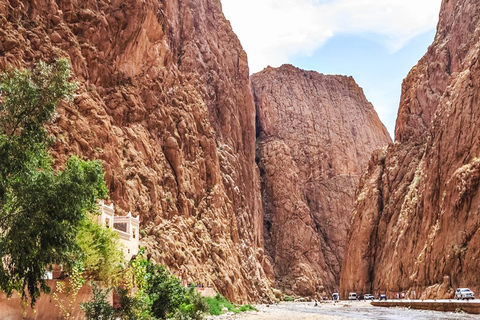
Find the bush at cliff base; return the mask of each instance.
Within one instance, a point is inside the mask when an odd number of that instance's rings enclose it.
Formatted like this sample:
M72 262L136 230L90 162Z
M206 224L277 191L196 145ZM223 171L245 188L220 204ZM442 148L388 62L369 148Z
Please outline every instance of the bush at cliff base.
M256 311L256 309L250 305L237 306L233 304L223 296L221 294L217 294L214 298L208 298L210 297L205 298L206 302L208 303L209 309L210 314L215 315L219 315L223 313L223 309L226 308L230 312L236 313L248 311Z
M81 305L88 319L105 319L118 318L126 320L142 319L147 320L161 319L202 320L207 312L213 315L220 315L225 307L230 312L237 313L256 309L249 305L238 306L233 304L224 297L218 293L214 298L203 298L193 285L187 288L183 287L180 280L163 266L154 264L144 258L145 249L141 248L137 256L124 271L124 280L121 288L116 288L116 292L119 298L119 304L112 315L113 308L108 305L106 298L108 291L102 291L93 285L93 300Z
M95 283L91 282L90 284L92 287L92 293L93 297L91 301L86 303L81 303L80 306L81 310L85 312L87 320L114 320L114 309L107 300L107 297L111 290L103 290L96 285Z
M116 316L126 320L135 319L185 319L200 320L204 318L205 314L208 310L208 305L196 290L194 286L187 288L183 287L180 280L169 272L164 266L154 264L143 257L144 249L142 248L137 256L125 270L125 277L123 287L116 290L120 300L120 305L116 311Z

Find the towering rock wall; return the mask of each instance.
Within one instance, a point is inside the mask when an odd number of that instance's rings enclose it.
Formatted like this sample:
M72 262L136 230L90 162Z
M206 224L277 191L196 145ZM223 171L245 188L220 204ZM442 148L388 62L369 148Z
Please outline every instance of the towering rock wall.
M351 77L325 75L301 70L288 64L276 69L268 68L252 76L252 80L257 111L257 160L260 166L265 228L265 248L274 266L276 283L279 288L301 295L324 295L338 289L340 268L345 249L352 208L359 177L365 168L372 151L391 142L390 137L370 103L365 98L362 90Z
M404 82L396 129L396 143L375 153L370 162L367 173L361 179L349 236L349 240L341 276L341 291L344 296L350 291L365 292L393 292L404 291L412 296L435 297L451 297L455 287L471 287L476 293L480 288L480 232L480 196L478 192L480 177L480 112L479 105L480 83L480 66L478 61L480 46L480 3L475 0L443 0L436 38L427 53L411 71Z
M263 254L263 216L257 167L254 161L255 147L255 112L246 55L221 10L220 0L86 0L0 0L0 70L10 67L29 67L36 60L50 61L59 57L67 57L72 63L74 75L79 87L73 105L63 105L58 109L59 117L49 126L57 141L51 149L60 167L70 154L78 154L90 159L102 159L111 198L115 203L118 213L140 214L141 224L148 234L142 240L154 260L167 266L182 278L199 283L211 284L230 299L245 301L267 297L273 275L271 267Z

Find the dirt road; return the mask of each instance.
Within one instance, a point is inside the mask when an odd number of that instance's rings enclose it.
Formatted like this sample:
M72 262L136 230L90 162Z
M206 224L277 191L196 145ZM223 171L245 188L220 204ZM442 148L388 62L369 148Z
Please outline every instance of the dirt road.
M359 301L350 302L348 301L340 301L336 303L329 302L320 304L315 307L313 302L295 303L289 303L285 302L273 305L262 305L256 306L259 312L249 312L236 315L230 314L214 317L209 317L210 320L368 320L390 320L413 319L438 320L450 320L459 319L466 320L475 319L480 320L480 316L462 313L442 312L419 310L414 310L403 308L387 308L371 306L369 302Z

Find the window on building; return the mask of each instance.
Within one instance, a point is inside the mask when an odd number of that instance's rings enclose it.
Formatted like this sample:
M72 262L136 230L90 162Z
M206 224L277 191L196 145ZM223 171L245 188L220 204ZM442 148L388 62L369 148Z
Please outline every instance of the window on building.
M132 236L134 240L136 237L136 230L134 227L132 230Z
M114 223L114 228L121 231L126 232L127 232L127 223L120 223L116 222L118 223Z
M110 224L110 219L108 218L105 219L105 224L106 228L109 228Z
M130 249L128 249L128 254L130 254Z

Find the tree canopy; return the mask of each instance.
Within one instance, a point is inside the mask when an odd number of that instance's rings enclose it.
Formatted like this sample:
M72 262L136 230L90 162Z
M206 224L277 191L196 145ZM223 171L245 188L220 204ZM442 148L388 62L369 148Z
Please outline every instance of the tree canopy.
M76 260L83 261L84 276L89 279L101 280L104 284L114 286L121 280L123 268L125 262L123 248L118 233L114 230L94 222L95 218L91 216L81 222L76 238L76 242L79 247L80 251Z
M40 62L31 70L20 70L12 69L0 75L0 259L0 288L9 295L15 290L21 293L24 299L30 298L33 306L41 291L48 292L49 288L44 278L46 269L53 264L72 265L72 257L78 256L79 248L76 242L76 235L88 212L97 212L97 199L106 198L107 192L102 166L99 161L85 161L73 155L67 162L64 170L56 170L52 169L53 161L47 148L51 139L45 127L46 123L54 118L56 108L62 99L71 100L76 87L70 80L70 67L67 60L61 59L50 65Z

